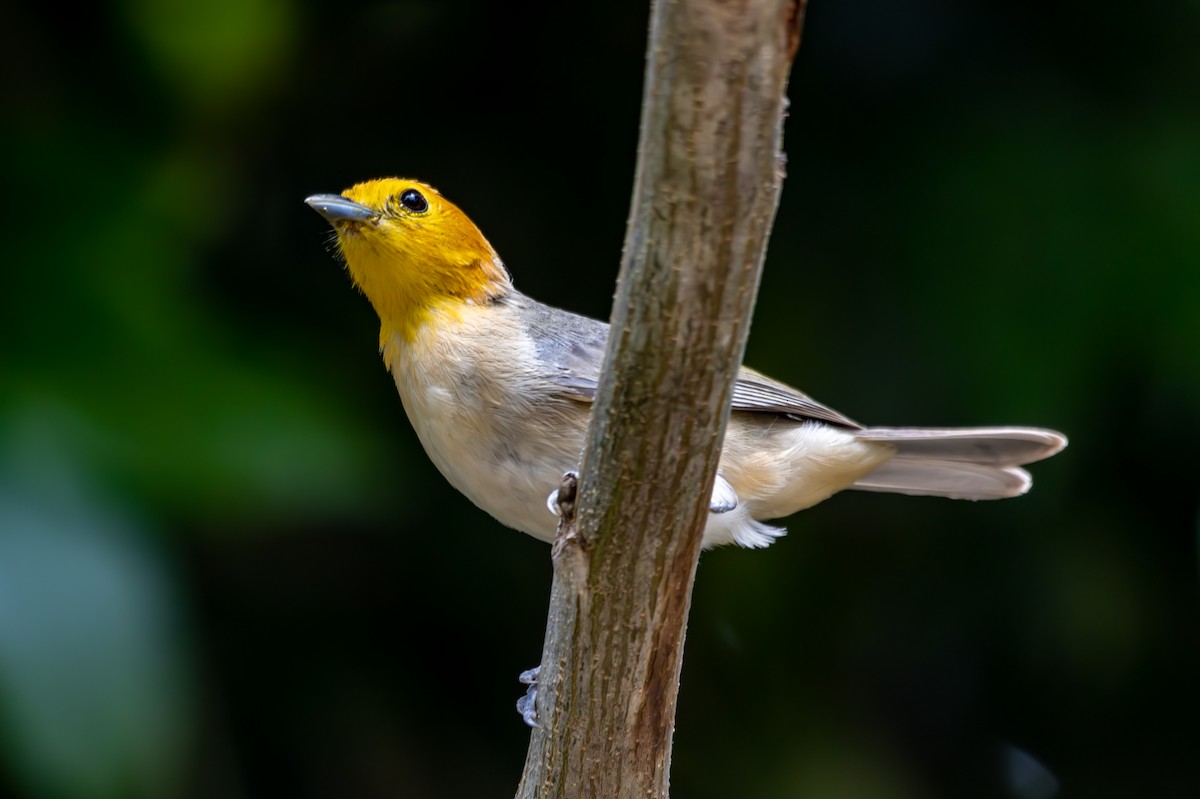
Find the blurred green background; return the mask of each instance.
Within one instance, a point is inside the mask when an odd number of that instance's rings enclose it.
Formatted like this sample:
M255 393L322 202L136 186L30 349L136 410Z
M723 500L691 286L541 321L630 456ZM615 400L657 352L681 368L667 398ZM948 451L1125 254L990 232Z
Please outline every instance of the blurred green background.
M517 673L539 659L550 573L547 547L495 523L455 493L426 461L376 352L376 319L331 256L325 224L302 200L371 177L399 174L431 180L479 222L527 294L606 318L618 263L635 157L647 10L646 3L359 2L126 0L73 8L33 3L7 9L0 40L4 71L5 284L0 299L0 795L32 799L511 796L528 737L513 708ZM684 669L672 784L678 797L1184 797L1200 795L1200 631L1197 604L1200 396L1200 3L1048 3L1027 7L992 0L814 1L790 92L789 170L747 361L863 421L885 424L1040 423L1069 433L1071 448L1035 468L1036 490L1017 502L978 504L846 493L788 522L791 534L767 552L716 551L702 558Z

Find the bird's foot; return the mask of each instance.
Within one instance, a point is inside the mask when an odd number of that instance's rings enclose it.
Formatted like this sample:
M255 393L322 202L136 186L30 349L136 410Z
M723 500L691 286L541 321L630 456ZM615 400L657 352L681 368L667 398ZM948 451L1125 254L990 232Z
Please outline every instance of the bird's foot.
M518 679L520 683L529 686L525 695L519 698L516 703L516 709L526 724L533 729L542 727L537 721L536 703L537 693L537 680L540 669L540 665L520 673Z
M713 491L710 500L710 513L719 514L730 512L736 508L739 500L734 488L718 473L715 479Z
M556 487L548 496L546 502L546 506L553 515L557 517L561 517L563 512L560 502L560 491ZM574 470L564 473L564 479L571 476L577 482L579 479L579 473Z

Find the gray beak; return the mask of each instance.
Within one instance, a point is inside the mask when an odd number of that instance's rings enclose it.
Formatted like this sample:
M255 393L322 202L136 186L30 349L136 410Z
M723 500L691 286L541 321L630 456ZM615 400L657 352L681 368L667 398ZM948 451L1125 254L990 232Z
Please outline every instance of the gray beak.
M333 224L339 221L362 221L378 216L378 213L367 207L352 201L342 195L326 194L311 195L305 200L306 204L322 215L329 222Z

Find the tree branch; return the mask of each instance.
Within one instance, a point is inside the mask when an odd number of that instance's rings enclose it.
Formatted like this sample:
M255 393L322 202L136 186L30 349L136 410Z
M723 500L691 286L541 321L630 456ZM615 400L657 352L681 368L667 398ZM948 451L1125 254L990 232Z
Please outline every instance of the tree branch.
M604 369L592 415L576 505L565 509L554 550L554 579L537 703L541 728L534 729L518 797L666 797L683 642L694 576L737 369L742 359L762 263L782 181L781 140L787 78L803 20L804 0L656 0L652 13L636 181Z

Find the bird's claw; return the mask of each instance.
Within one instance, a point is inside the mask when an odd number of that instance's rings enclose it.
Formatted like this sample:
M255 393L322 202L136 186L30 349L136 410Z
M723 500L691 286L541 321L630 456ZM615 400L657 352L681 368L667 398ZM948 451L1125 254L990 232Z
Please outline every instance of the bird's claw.
M710 512L716 514L726 513L735 509L738 504L738 497L733 487L718 473L715 479L713 491L710 500Z
M525 695L516 700L516 708L525 723L532 728L538 728L542 727L537 721L536 701L537 697L537 681L540 665L520 673L518 682L529 686Z
M548 496L546 502L546 506L553 515L557 517L561 517L563 512L560 502L560 491L556 487ZM572 470L564 474L563 478L572 477L577 482L579 478L579 472Z

